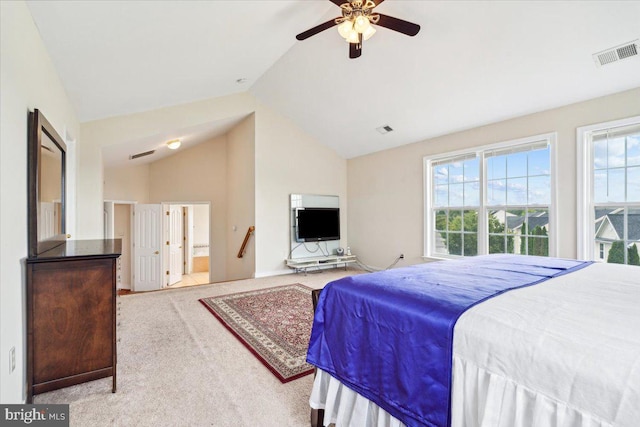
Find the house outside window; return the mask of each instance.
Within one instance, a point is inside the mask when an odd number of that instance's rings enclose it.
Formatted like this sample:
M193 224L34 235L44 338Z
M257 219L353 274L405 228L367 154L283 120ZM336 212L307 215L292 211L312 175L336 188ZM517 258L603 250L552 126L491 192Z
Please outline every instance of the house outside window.
M624 120L585 127L578 129L579 159L578 193L579 201L578 257L585 259L594 259L602 262L640 265L640 116Z
M555 254L554 229L552 225L554 217L554 205L553 158L555 134L548 134L539 136L481 147L468 151L457 152L442 156L425 158L425 257L451 257L493 253L510 253L548 256Z

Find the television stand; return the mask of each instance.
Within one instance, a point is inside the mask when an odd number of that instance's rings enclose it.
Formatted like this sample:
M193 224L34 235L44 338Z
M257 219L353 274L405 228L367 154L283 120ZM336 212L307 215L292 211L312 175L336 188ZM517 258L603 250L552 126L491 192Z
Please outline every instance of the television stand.
M339 266L344 266L345 270L348 265L356 262L356 255L331 255L333 256L315 257L305 258L287 259L285 260L287 267L294 269L296 273L302 272L306 273L308 269L318 268L317 269L330 266L338 267Z

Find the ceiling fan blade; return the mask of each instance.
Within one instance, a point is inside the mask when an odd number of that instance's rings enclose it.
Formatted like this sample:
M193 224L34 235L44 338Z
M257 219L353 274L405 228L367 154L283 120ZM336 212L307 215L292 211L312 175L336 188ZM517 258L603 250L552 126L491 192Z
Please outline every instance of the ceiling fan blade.
M354 59L360 57L362 53L362 34L359 34L359 43L349 43L349 58Z
M336 5L340 7L342 4L350 2L347 0L328 0L330 1Z
M375 4L377 6L383 2L385 0L373 0L373 1Z
M332 27L336 25L335 19L331 20L310 29L299 34L296 37L297 40L304 40L327 29Z
M376 14L380 17L378 22L374 24L380 26L411 36L415 36L420 30L420 26L416 24L400 19L385 15L381 14Z

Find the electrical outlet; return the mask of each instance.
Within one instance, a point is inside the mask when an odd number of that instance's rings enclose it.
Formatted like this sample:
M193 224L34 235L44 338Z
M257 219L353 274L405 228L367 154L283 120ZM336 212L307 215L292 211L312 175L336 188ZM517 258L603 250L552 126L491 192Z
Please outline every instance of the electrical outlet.
M12 347L10 350L9 360L10 362L10 373L14 371L16 366L15 351L15 347Z

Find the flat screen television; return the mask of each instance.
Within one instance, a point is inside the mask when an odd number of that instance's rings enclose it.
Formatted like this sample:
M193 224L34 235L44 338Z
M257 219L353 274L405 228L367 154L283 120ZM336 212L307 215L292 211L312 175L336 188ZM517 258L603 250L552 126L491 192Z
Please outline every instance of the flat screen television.
M339 208L299 208L295 210L296 222L296 242L306 242L340 240L340 223Z

